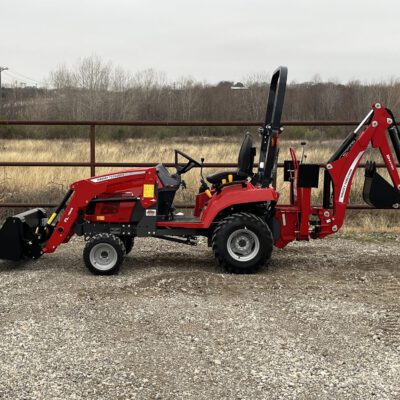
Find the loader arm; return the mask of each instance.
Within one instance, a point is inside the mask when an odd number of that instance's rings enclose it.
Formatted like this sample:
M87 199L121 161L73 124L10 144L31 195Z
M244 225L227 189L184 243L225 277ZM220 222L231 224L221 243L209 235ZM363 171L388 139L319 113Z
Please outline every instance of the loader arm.
M324 182L324 208L333 208L331 228L334 233L342 226L348 204L353 177L369 144L379 150L390 176L393 186L388 183L376 171L375 164L371 163L366 170L366 183L364 187L364 198L369 205L379 208L398 208L400 201L400 179L396 164L386 133L389 131L394 150L397 157L397 162L400 162L400 149L399 134L392 112L377 103L360 124L345 140L329 160L326 166Z
M67 196L49 220L50 224L57 218L57 222L52 229L52 233L43 249L44 253L53 253L61 243L66 243L74 234L74 227L80 215L94 198L102 193L112 190L118 187L119 189L128 188L132 185L132 180L136 180L140 186L145 187L146 185L154 187L156 183L156 175L155 168L151 168L147 170L134 169L95 177L73 183L70 190L67 194L70 200L68 204L65 204ZM155 203L154 190L153 195L149 196L144 193L134 201L140 201L144 209L151 206ZM62 215L57 215L57 211L59 212L65 207Z

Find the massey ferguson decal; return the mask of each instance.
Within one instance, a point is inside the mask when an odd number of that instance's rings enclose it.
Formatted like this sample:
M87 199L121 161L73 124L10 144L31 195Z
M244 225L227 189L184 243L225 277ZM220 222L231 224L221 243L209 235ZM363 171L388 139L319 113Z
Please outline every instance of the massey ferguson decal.
M132 172L118 173L112 174L104 176L98 177L91 179L92 182L97 183L113 179L115 179L127 176L140 175L145 174L145 171L130 171Z
M363 155L365 151L361 151L356 157L353 161L348 171L347 172L340 191L339 202L343 204L345 197L347 189L348 186L351 179L360 159Z
M396 169L395 168L391 157L389 153L388 155L387 153L386 158L387 159L392 170Z
M67 223L74 209L75 208L71 207L67 215L64 219L64 222Z

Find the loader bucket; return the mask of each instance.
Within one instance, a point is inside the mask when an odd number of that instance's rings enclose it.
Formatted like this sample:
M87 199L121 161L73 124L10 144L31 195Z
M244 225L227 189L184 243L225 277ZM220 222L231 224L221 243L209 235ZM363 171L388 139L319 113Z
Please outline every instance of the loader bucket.
M399 208L400 206L400 193L395 187L388 182L377 172L375 163L368 162L366 166L365 171L365 179L363 191L363 200L369 205L376 208L386 209Z
M35 233L38 231L42 231L41 227L43 227L46 219L46 211L40 208L36 208L7 218L4 224L0 230L0 259L17 261L27 257L35 259L42 255L42 242L39 235Z

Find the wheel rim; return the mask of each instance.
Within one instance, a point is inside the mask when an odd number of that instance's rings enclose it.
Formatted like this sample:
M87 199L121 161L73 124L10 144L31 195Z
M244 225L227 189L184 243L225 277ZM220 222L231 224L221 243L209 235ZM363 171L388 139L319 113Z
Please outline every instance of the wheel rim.
M97 269L102 271L106 271L112 269L116 264L118 259L118 255L116 249L111 245L107 243L98 243L91 249L90 254L90 261L93 266Z
M229 237L227 243L227 249L230 256L234 259L241 262L246 262L251 260L255 258L259 251L260 247L260 242L258 236L249 229L245 228L234 231Z

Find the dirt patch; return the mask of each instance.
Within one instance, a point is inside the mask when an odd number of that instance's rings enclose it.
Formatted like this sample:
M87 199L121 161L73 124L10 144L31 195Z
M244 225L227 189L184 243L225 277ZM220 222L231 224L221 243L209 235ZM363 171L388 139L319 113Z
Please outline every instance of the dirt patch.
M125 261L120 275L112 277L94 277L87 272L82 261L82 242L74 241L54 254L33 262L15 264L0 262L0 398L48 399L85 398L108 399L309 399L400 398L400 271L399 236L341 236L327 240L293 244L275 253L269 268L255 275L239 276L226 274L215 266L211 252L202 241L196 248L150 239L139 239L132 253Z

